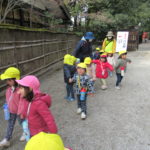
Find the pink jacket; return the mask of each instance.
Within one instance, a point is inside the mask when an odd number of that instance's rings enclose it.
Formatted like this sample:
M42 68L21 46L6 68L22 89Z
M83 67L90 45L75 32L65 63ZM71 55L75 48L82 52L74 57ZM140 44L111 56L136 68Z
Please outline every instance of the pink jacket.
M33 101L30 106L30 109L29 106L29 104L24 104L24 112L23 116L28 119L29 127L31 136L33 136L41 132L52 133L57 133L57 127L53 116L49 108L51 105L51 97L49 95L40 93L38 95L37 93ZM27 112L29 108L29 112L28 114Z
M17 93L19 88L17 88L14 90L10 87L8 87L6 91L6 101L9 107L10 114L11 113L20 115L18 114L21 114L22 110L22 108L20 108L20 102L23 100L18 93Z
M114 69L112 65L111 65L107 62L102 62L99 60L94 60L91 62L96 64L96 77L99 78L104 79L108 78L108 69L111 71L115 70Z

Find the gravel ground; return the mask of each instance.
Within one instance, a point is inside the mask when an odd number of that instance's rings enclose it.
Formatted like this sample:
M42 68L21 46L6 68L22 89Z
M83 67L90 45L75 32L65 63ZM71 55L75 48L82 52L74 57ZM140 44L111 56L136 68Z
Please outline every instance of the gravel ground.
M83 121L80 118L80 116L76 115L76 102L68 102L64 100L65 92L65 86L63 80L63 74L62 70L58 71L52 75L47 74L40 78L42 85L42 91L51 94L53 99L53 104L51 109L56 119L57 124L59 129L59 134L62 135L65 145L73 148L73 150L150 150L150 116L149 118L150 110L150 103L149 94L150 88L149 84L150 78L150 52L146 51L150 44L149 44L144 47L144 51L130 52L128 57L132 59L132 64L128 65L128 70L123 81L121 90L115 90L115 82L116 78L115 75L111 78L108 79L109 90L104 91L100 90L100 86L97 80L96 87L97 92L94 97L88 97L88 116L87 120ZM17 124L16 126L11 147L7 150L23 150L25 143L18 142L19 137L21 134L21 129ZM0 112L1 119L0 120L0 139L2 139L5 132L6 123L3 119L3 113L1 107Z

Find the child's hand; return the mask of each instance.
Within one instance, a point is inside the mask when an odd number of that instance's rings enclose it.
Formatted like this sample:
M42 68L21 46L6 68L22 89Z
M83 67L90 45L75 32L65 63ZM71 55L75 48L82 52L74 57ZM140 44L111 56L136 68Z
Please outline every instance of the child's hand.
M94 93L88 93L88 95L93 97L94 95Z
M69 78L69 83L72 83L73 81L73 79L71 78Z

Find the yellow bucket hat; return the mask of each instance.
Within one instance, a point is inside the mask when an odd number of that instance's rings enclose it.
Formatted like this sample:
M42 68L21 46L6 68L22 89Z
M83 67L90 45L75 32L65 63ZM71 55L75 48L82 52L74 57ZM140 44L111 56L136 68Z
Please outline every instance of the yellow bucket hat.
M77 60L77 58L73 56L71 56L70 59L69 63L70 65L74 65Z
M103 51L105 50L100 50L101 53L105 52Z
M107 57L107 52L106 54L105 52L101 54L100 57Z
M128 52L126 51L120 51L119 54L120 57L122 54L126 54Z
M69 64L69 63L71 56L70 54L66 54L64 57L64 64Z
M9 67L8 70L7 68L3 74L1 74L0 79L3 80L15 78L17 80L21 79L20 78L20 73L19 69L18 69L14 67Z
M98 47L97 46L96 51L100 51L100 48Z
M32 137L26 145L25 150L65 150L65 149L64 145L60 136L56 134L50 134L42 132L40 132L40 133Z
M84 60L84 63L87 65L91 64L92 60L90 57L86 57Z
M87 67L85 63L80 63L77 65L77 69L79 67L80 68L87 69Z

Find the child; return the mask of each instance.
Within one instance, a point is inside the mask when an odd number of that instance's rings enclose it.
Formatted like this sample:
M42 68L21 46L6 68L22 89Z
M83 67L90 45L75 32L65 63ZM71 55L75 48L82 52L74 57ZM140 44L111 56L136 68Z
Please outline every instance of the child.
M90 77L90 81L93 87L93 92L94 90L94 84L96 80L95 68L95 64L92 64L92 59L90 57L86 57L84 60L84 62L87 66L87 73L86 74Z
M96 76L98 79L99 77L102 84L101 89L103 90L107 89L107 85L106 80L108 77L108 68L111 72L112 71L114 70L112 65L110 65L107 61L107 55L104 53L103 53L100 58L99 60L94 60L91 62L96 64Z
M93 55L93 59L96 60L100 58L100 49L101 48L97 47L95 53Z
M67 96L64 98L70 101L74 101L75 100L73 87L73 83L71 83L69 82L74 75L76 71L76 68L74 64L75 64L76 59L75 57L68 54L67 53L64 57L64 80L66 84Z
M87 74L86 76L86 72L87 66L83 63L81 63L77 65L77 72L74 76L72 80L72 82L75 82L76 84L76 92L78 101L77 104L78 105L77 114L81 114L81 119L84 119L82 120L86 119L87 115L87 92L92 93L93 93L92 88L91 81L90 83L90 78Z
M50 134L42 132L40 132L40 133L31 138L29 142L26 144L25 149L26 150L70 150L72 149L65 148L62 140L60 136L56 134Z
M119 86L124 76L125 71L126 73L127 63L131 63L131 60L127 58L127 51L120 51L119 53L119 57L115 67L117 79L116 85L116 89L118 89L119 91L120 87L121 86Z
M114 68L115 66L115 59L112 52L108 52L107 55L107 59L108 63L112 65ZM112 77L113 75L113 74L110 70L109 72L109 76Z
M19 85L19 90L18 92L21 96L23 98L28 102L29 102L29 104L24 106L24 112L22 113L23 117L27 119L31 137L41 132L50 133L57 133L57 127L53 116L49 108L51 105L51 98L49 95L45 94L40 91L40 83L38 79L34 76L32 75L28 75L30 76L26 76L22 79L20 80L16 80Z
M6 102L9 110L8 115L8 119L7 117L8 122L6 135L4 139L0 142L0 147L9 147L10 145L10 141L12 137L12 135L14 128L16 120L17 118L20 125L22 121L19 116L21 112L20 111L22 110L19 110L20 104L22 100L19 94L17 93L19 89L17 84L16 79L20 79L20 72L17 68L13 67L9 67L11 68L6 69L4 73L1 76L1 80L5 80L8 86L7 90L6 91ZM24 133L23 133L20 139L20 141L25 141L25 137Z

